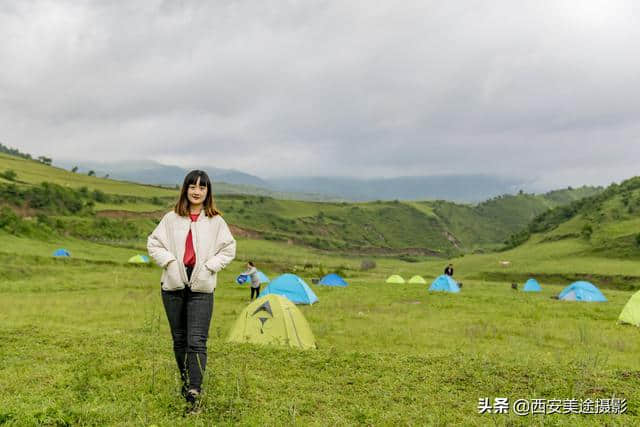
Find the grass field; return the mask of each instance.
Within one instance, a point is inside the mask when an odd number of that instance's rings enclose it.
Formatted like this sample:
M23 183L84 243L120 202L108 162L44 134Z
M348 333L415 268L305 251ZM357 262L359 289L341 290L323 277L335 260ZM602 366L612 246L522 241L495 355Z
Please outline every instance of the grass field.
M314 306L301 308L315 333L320 349L308 352L230 344L224 341L233 322L248 301L248 289L231 282L244 265L237 261L221 275L209 341L210 363L205 382L204 413L192 418L183 418L168 328L160 300L157 268L127 266L115 252L104 257L109 264L87 260L58 260L47 257L1 254L0 305L0 420L9 424L100 425L113 424L152 425L267 424L332 425L373 424L465 424L469 425L539 423L564 425L589 424L629 425L637 422L640 397L638 361L640 329L616 324L616 318L631 292L604 289L609 303L591 304L561 302L548 298L561 290L559 286L545 285L541 295L512 292L508 283L465 280L461 295L427 293L425 285L390 285L383 282L389 268L405 269L407 275L418 265L407 263L383 265L367 274L346 270L351 287L339 289L312 286L321 301ZM477 401L482 397L567 399L608 398L614 395L629 399L627 415L581 415L519 418L514 415L477 415ZM261 248L247 240L245 256ZM299 272L309 281L316 272ZM328 257L327 266L340 259ZM278 272L264 268L272 277Z

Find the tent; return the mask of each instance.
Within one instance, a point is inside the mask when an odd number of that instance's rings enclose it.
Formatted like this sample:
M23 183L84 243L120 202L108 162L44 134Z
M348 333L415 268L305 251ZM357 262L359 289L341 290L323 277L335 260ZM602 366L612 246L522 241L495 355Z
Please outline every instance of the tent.
M128 262L131 263L142 264L146 264L150 262L149 257L145 255L136 255L129 258Z
M258 270L257 272L260 283L268 283L271 281L270 280L262 271ZM236 278L236 282L239 284L243 284L248 281L250 281L250 280L249 276L241 274Z
M640 290L632 296L624 307L619 317L619 321L625 323L631 324L636 326L640 326Z
M451 277L447 275L441 275L433 281L429 289L431 291L439 291L452 292L456 293L461 292L457 282Z
M55 250L53 254L54 257L71 257L70 252L63 248L60 248L56 250Z
M317 283L321 285L334 286L344 287L348 286L348 284L342 277L337 274L332 273L323 277L323 278Z
M285 297L274 294L269 294L255 300L242 311L231 330L228 340L230 342L249 343L267 345L279 345L303 349L309 349L316 348L315 338L306 320L298 308Z
M425 279L421 276L419 275L415 275L409 279L408 283L413 284L425 284L427 283Z
M259 269L257 272L260 282L261 283L269 283L270 281L269 277L261 271Z
M540 292L542 289L540 285L536 279L532 278L530 278L525 282L524 289L525 292Z
M582 281L577 281L568 286L558 295L558 299L562 300L571 301L600 302L607 302L606 298L596 286L588 282Z
M318 301L318 298L308 285L301 278L294 274L287 273L278 277L272 281L260 292L260 297L271 294L277 294L287 297L292 302L296 304L312 304Z
M390 283L401 284L405 283L405 280L399 275L391 275L386 279L386 283Z

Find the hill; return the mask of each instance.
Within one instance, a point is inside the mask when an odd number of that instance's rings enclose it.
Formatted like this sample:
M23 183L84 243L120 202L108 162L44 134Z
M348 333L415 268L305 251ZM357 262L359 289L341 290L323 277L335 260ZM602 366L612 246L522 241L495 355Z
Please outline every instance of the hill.
M546 242L575 240L585 247L581 251L600 256L622 258L636 258L640 256L640 177L636 177L617 184L613 184L600 193L560 206L540 214L532 221L526 230L511 238L513 242L520 243L527 241Z
M490 250L500 248L507 237L523 228L536 216L550 208L585 195L597 193L598 188L566 189L542 195L524 194L500 196L476 205L458 204L446 201L345 203L286 200L254 195L228 194L216 184L217 202L228 220L239 233L257 238L354 253L414 256L425 255L449 256L474 250ZM26 159L0 154L0 185L1 203L10 205L24 216L34 216L39 213L59 216L51 225L60 232L83 238L88 237L112 241L142 239L149 230L148 219L157 218L173 203L177 194L176 189L137 184L75 173ZM229 191L237 190L237 186L225 188ZM7 175L9 170L15 171L12 176Z

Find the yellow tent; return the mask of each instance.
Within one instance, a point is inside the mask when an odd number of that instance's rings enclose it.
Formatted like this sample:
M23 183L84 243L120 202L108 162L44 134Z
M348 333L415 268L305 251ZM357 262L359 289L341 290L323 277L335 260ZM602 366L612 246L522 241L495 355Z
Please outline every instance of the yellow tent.
M229 342L250 343L267 345L272 344L304 349L316 348L315 338L306 320L298 308L286 297L276 294L267 294L251 303L242 311L232 329L228 339Z

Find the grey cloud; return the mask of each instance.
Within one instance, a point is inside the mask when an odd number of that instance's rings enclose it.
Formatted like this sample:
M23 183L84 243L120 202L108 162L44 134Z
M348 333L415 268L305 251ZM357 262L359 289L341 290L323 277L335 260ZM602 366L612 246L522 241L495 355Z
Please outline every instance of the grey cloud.
M609 182L635 173L632 165L640 158L637 145L640 108L640 59L632 50L640 35L639 7L632 1L574 1L368 2L313 1L307 2L172 2L4 2L0 12L0 64L0 108L0 141L37 153L61 158L98 156L106 160L146 157L184 166L207 162L216 167L237 168L264 176L287 174L387 176L439 173L492 173L530 178L540 187Z

